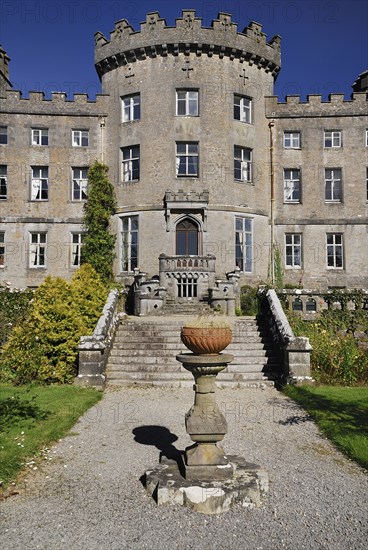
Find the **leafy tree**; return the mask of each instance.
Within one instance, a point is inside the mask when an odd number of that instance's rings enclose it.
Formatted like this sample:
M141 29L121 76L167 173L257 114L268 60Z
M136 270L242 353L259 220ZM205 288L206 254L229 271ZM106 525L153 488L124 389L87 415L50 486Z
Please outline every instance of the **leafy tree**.
M110 231L110 220L116 209L116 200L113 186L108 178L108 167L96 161L90 168L88 175L88 198L84 207L84 218L83 222L87 232L81 253L81 264L88 263L93 266L104 282L112 281L113 277L113 263L115 256L114 250L116 237Z

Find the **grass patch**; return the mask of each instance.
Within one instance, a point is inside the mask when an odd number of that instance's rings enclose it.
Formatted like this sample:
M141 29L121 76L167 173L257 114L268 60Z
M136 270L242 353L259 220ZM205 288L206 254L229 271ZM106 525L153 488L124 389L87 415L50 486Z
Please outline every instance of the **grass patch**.
M368 411L368 387L312 386L301 387L289 386L283 391L294 400L308 412L321 430L332 442L336 446L349 457L368 470L368 429L367 425Z
M0 384L0 480L3 488L12 480L13 480L29 458L36 456L52 442L66 435L70 429L84 412L99 401L102 397L102 393L95 390L73 386L40 386L32 385L15 387L7 384Z

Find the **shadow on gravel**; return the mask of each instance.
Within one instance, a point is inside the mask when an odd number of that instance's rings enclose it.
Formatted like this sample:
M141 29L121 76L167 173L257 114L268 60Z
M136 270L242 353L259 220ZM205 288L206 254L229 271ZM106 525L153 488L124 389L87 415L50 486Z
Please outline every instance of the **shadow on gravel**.
M312 417L308 415L302 415L304 416L299 415L295 415L295 416L288 417L287 419L279 421L279 424L284 426L289 425L298 425L307 422L313 421Z
M163 457L172 460L179 461L183 453L183 451L178 450L173 444L178 438L175 434L171 433L169 429L163 426L151 425L140 426L133 429L132 432L135 437L135 441L141 444L155 446L160 452L160 462Z

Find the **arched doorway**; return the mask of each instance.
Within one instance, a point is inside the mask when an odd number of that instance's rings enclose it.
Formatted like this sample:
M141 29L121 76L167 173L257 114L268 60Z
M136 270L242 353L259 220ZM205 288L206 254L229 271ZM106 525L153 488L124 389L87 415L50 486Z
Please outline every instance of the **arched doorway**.
M194 255L198 255L198 225L189 218L185 218L185 219L178 223L176 227L176 255L185 256Z

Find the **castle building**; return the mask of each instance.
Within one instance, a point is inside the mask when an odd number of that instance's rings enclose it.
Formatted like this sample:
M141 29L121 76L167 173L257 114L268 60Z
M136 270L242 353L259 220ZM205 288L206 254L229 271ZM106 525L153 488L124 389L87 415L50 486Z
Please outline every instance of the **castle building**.
M111 226L117 236L115 278L127 284L157 281L156 287L175 299L200 299L221 280L231 282L235 275L239 283L253 285L268 281L276 260L281 264L285 282L322 290L332 287L368 287L368 139L367 72L355 81L351 101L338 94L331 94L326 102L318 95L310 95L304 103L299 96L288 96L283 103L273 96L274 81L280 69L280 36L267 40L260 24L252 22L240 32L230 15L221 12L207 29L192 10L184 10L172 28L156 13L149 13L137 33L125 19L118 21L108 40L100 33L95 34L95 65L102 84L102 93L91 102L85 94L75 94L72 101L59 91L46 100L42 92L30 92L27 100L10 87L8 69L9 57L0 49L1 95L0 164L0 282L16 287L38 286L47 274L69 278L79 265L84 233L82 207L88 195L87 169L96 159L109 165L110 180L114 183L118 207Z

